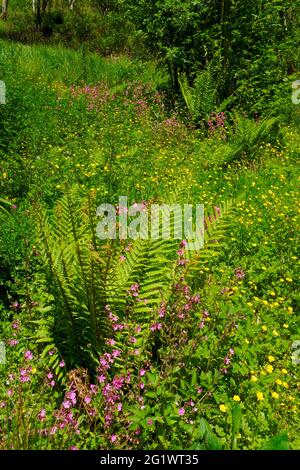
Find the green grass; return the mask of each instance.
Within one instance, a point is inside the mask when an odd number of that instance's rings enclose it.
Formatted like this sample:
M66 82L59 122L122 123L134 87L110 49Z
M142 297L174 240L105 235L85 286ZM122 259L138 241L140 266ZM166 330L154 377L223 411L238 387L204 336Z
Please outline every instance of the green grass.
M188 115L169 112L157 91L165 82L165 76L156 74L154 64L141 63L124 56L103 59L95 54L47 46L26 46L0 41L0 78L7 84L7 104L0 107L0 199L6 198L18 206L9 213L0 211L0 279L7 297L0 293L1 338L13 339L12 319L20 319L19 345L14 348L7 345L8 365L1 369L0 401L6 402L6 408L0 408L1 427L7 432L0 434L0 448L68 448L72 445L82 448L112 448L111 436L114 432L120 440L115 446L171 449L209 447L260 449L273 436L277 443L287 433L291 448L299 448L299 366L292 362L292 343L299 338L299 260L297 249L299 242L299 130L293 125L275 127L249 151L244 151L234 163L226 161L227 142L216 134L210 137L205 130L197 130L190 126ZM178 202L203 203L208 214L214 206L233 201L219 255L202 263L191 282L193 293L200 292L201 302L186 324L174 321L174 331L180 336L186 328L190 342L177 347L172 338L172 322L166 323L161 337L142 336L152 322L157 321L157 312L142 322L143 332L139 338L144 348L142 359L128 355L132 345L127 343L126 335L116 333L116 339L124 355L111 374L130 370L137 390L141 378L138 372L146 359L151 361L151 372L145 378L145 409L140 409L137 395L124 392L124 416L116 417L109 431L102 427L103 399L100 392L93 399L101 419L95 422L79 403L73 410L80 423L81 434L63 432L48 440L33 433L36 428L54 426L53 412L60 407L68 380L65 373L49 364L49 358L42 355L44 343L36 344L37 339L50 343L56 306L51 280L45 277L46 268L40 256L36 232L38 207L41 203L51 212L68 187L78 187L79 196L84 201L89 192L96 202L118 202L119 195L127 195L130 201L166 201L170 195L178 193ZM28 383L11 382L10 388L21 386L23 402L16 406L13 398L7 398L7 372L19 373L25 349L33 349L35 357L32 364L36 371ZM133 422L128 432L135 436L136 423L142 422L139 444L128 444L125 433L128 417ZM50 367L62 383L53 389L45 384L44 378ZM220 372L230 347L236 351L227 375ZM154 348L166 360L163 366L151 357ZM48 413L46 421L37 422L36 416L44 407ZM207 309L210 319L202 329L197 327ZM169 304L170 311L186 299L179 296ZM226 125L229 144L235 126ZM195 414L187 404L191 399L199 411ZM235 274L239 268L246 274L239 279ZM184 419L177 411L183 407L187 410ZM11 425L5 416L8 408L12 417ZM94 100L89 88L95 87L97 95ZM15 301L19 301L19 308L9 306ZM199 396L195 386L204 389ZM196 350L191 347L197 337ZM132 328L137 326L134 317Z

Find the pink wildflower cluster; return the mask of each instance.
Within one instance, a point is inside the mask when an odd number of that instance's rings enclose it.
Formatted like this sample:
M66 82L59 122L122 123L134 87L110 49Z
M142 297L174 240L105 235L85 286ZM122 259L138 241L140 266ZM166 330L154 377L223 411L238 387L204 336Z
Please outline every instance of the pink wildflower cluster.
M115 99L111 95L108 87L105 82L101 82L94 86L90 86L82 84L81 86L77 86L73 85L70 88L72 98L85 97L88 103L88 111L96 110L97 111L111 99Z
M150 108L150 103L151 89L149 86L139 82L135 82L129 86L125 91L125 95L126 99L125 104L127 102L133 106L136 113L139 117L143 116Z
M209 317L209 313L205 310L206 311L203 311L201 320L199 324L199 329L203 329L205 327L205 323L206 321Z
M112 324L113 331L121 331L125 328L125 324L119 322L119 320L118 316L113 314L111 310L109 305L106 305L105 307L105 311L108 317Z
M226 367L221 368L220 372L224 373L222 374L227 374L228 372L228 367L231 363L231 358L234 356L235 352L233 348L230 348L228 353L225 357L223 362Z
M240 267L239 267L235 269L235 275L237 279L244 279L244 278L246 274L244 270Z
M184 278L181 278L180 283L176 283L175 286L175 290L183 295L183 298L184 302L182 305L181 303L177 306L176 311L176 315L178 319L182 320L186 318L187 313L193 310L200 302L200 298L199 294L191 295L191 291L189 286L188 285L184 283Z
M217 130L224 139L225 136L224 132L226 117L224 112L220 112L218 113L212 112L208 121L207 122L208 127L210 134L214 134Z
M177 254L179 258L178 260L178 264L179 266L183 266L187 264L188 262L188 261L185 257L185 248L187 244L187 242L186 240L182 240L180 243L180 247L177 251Z
M97 378L100 385L102 387L101 392L104 399L104 418L105 428L109 429L113 422L115 414L119 414L122 410L123 407L122 402L123 389L130 383L131 375L129 372L124 375L115 374L111 381L108 372L110 370L116 359L121 353L118 349L114 349L111 353L104 353L99 359L99 365L97 370L99 374Z

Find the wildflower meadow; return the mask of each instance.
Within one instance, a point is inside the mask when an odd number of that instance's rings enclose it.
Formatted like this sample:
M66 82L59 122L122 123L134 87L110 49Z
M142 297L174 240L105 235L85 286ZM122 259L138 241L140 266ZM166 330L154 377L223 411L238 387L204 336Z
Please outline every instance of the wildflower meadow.
M300 450L299 203L300 106L297 102L299 71L299 18L296 1L181 1L81 1L15 2L4 2L0 24L0 80L3 84L0 105L0 450L190 450ZM171 208L191 208L184 221L192 229L197 205L204 209L200 230L202 243L193 249L186 231L176 235L184 220ZM112 224L106 235L99 235L107 216ZM166 236L160 236L161 218L165 214ZM122 196L129 203L124 210L119 202Z

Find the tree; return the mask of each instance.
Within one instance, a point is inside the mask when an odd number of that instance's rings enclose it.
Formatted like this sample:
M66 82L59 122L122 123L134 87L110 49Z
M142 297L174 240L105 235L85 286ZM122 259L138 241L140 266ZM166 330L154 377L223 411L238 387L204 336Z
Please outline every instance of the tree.
M7 18L8 10L8 0L2 0L2 19L6 19Z

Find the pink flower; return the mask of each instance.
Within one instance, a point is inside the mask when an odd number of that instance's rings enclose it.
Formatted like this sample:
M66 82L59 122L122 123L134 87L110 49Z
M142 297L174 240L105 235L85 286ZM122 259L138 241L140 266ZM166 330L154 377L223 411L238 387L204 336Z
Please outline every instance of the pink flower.
M116 341L112 339L108 339L106 342L106 345L110 346L114 346L116 342L114 342Z
M220 207L216 206L215 205L215 209L214 207L216 213L217 213L218 216L222 215L221 214L221 212Z
M123 330L125 326L122 324L114 324L113 326L113 330L116 331L121 331Z
M235 353L235 352L233 348L231 348L229 349L229 353L232 357Z
M92 394L96 394L97 393L98 389L97 385L91 384L90 385L90 389Z
M178 411L178 414L181 416L185 415L185 409L184 408L180 408Z
M7 391L7 395L10 396L14 395L13 394L13 390L12 389L8 389Z
M61 362L60 360L59 367L63 368L64 366L65 368L65 363L63 359Z
M39 413L38 416L39 421L44 421L46 417L46 413L45 409L42 408Z
M153 332L157 330L161 330L162 326L162 324L160 323L154 323L156 324L152 324L150 327L150 330Z
M50 380L53 378L53 374L50 372L45 376Z
M26 375L21 375L20 379L21 383L25 383L30 381L30 377L29 376L25 374Z
M87 404L91 403L92 400L90 396L88 394L86 397L85 395L84 402Z
M100 383L104 383L106 380L106 376L103 374L101 374L101 375L97 377L97 379L99 382Z
M117 438L118 437L114 434L112 434L110 440L112 443L116 442Z
M239 267L235 269L235 276L239 279L243 279L245 276L245 271L241 268Z
M153 424L153 420L152 419L148 419L147 422L148 426L152 426Z
M31 351L30 350L26 350L28 351L25 351L24 356L25 360L31 360L33 359L33 355Z
M15 301L11 304L11 308L15 309L16 310L17 310L21 307L19 303L20 302Z
M52 435L54 435L57 431L58 430L57 426L53 426L50 430L49 434Z
M112 356L115 358L120 356L121 355L121 351L117 349L118 350L113 350L112 352Z
M8 340L8 345L12 347L16 346L19 342L18 340L12 339L10 340Z
M72 402L73 405L77 404L76 403L76 395L75 391L71 390L70 392L67 392L66 397L68 399Z
M12 324L12 328L16 330L18 330L20 326L20 324L19 320L15 320Z
M117 408L117 409L119 412L122 411L122 403L118 403Z
M66 409L70 409L71 407L71 402L68 400L64 400L62 404L63 408Z
M145 369L141 369L139 372L140 377L141 376L144 376L146 374L146 370Z

